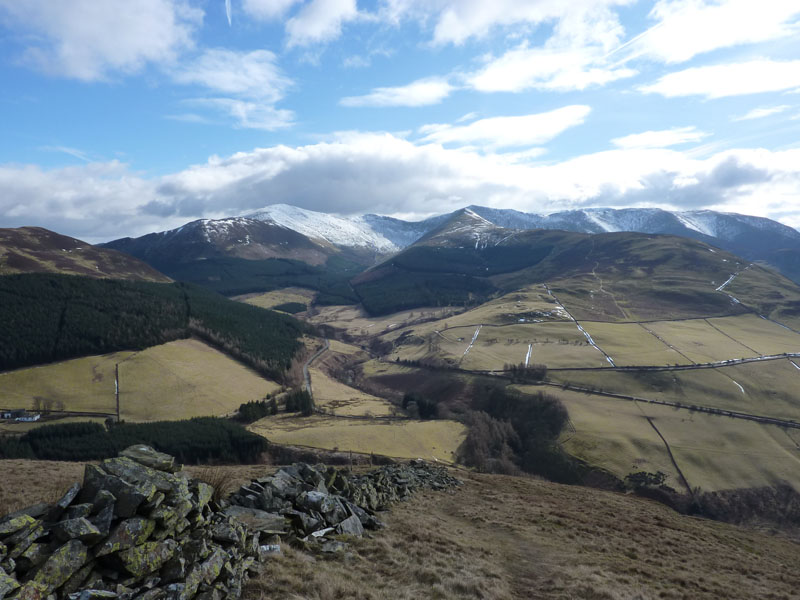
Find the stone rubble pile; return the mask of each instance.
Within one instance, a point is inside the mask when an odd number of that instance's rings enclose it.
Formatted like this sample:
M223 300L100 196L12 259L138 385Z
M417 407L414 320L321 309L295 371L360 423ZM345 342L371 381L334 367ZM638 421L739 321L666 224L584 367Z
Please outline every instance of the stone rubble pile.
M205 483L189 479L171 457L142 445L129 448L115 458L103 461L99 466L86 465L83 485L75 483L56 504L38 504L0 519L0 599L27 600L97 600L107 598L151 600L219 600L239 597L243 584L269 554L270 545L261 545L260 532L251 532L234 518L214 509L212 498L215 490Z
M462 484L444 469L419 461L382 467L365 475L354 475L345 470L301 463L280 469L275 475L252 480L227 500L214 501L214 488L183 473L172 457L139 444L122 451L119 457L86 466L83 484L75 483L56 504L37 504L0 519L0 600L95 600L115 598L121 600L218 600L239 598L244 584L271 555L279 552L282 541L325 552L340 552L346 545L337 536L363 536L364 530L383 527L374 514L420 489L442 490Z
M365 529L378 529L383 525L375 516L376 512L388 509L392 503L405 500L414 492L421 489L442 490L461 485L460 481L450 475L446 469L417 460L402 464L385 466L363 475L356 475L324 465L313 466L301 463L281 469L274 475L253 480L230 497L224 513L242 520L250 526L265 533L279 534L284 540L313 546L325 552L337 552L344 549L344 543L331 537L338 535L362 536Z

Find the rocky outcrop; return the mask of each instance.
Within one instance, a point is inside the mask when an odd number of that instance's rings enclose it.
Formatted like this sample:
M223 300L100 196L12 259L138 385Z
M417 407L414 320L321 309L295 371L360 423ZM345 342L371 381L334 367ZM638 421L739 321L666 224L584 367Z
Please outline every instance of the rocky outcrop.
M374 514L390 507L393 503L407 499L414 492L421 489L441 490L461 485L460 481L450 475L445 468L434 466L419 460L400 465L388 465L362 475L355 475L346 470L340 470L322 465L313 466L302 463L280 469L275 475L253 480L230 497L225 513L243 520L252 527L265 533L279 533L285 540L294 541L326 551L338 551L344 548L340 541L332 538L339 535L362 536L365 529L377 529L383 525ZM287 527L282 532L276 529L283 518Z
M404 465L390 465L362 475L319 465L296 464L279 470L275 475L252 480L227 500L213 501L214 489L206 483L190 479L170 457L141 444L123 451L119 457L86 466L83 483L73 485L56 504L38 504L0 519L0 600L90 600L113 597L122 600L216 600L240 598L244 583L272 553L280 552L280 543L288 542L323 552L339 552L346 547L340 536L362 536L365 530L382 527L375 513L421 489L444 489L461 484L443 469L416 460Z
M55 599L86 600L105 598L156 600L172 600L237 598L249 574L257 570L259 562L267 557L268 546L261 544L261 533L249 529L237 519L217 510L211 501L214 490L207 484L189 479L171 457L144 446L135 446L96 466L87 464L83 485L76 484L54 505L39 504L0 519L0 599L31 600Z

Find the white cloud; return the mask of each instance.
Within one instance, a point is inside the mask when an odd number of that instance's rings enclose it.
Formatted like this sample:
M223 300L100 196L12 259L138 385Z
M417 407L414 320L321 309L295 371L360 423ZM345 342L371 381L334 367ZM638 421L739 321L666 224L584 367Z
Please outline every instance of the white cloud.
M203 19L203 11L189 6L184 0L141 0L134 2L127 0L73 0L69 1L31 0L0 0L0 14L17 33L32 34L25 38L27 45L21 60L39 68L49 74L89 81L102 79L117 71L125 73L138 72L150 63L169 63L175 60L182 51L193 46L194 32Z
M534 26L563 19L570 19L581 13L600 11L611 6L630 5L634 0L574 0L567 2L560 0L521 1L517 0L494 0L490 2L483 0L385 0L380 15L385 21L396 24L406 19L413 19L424 23L435 20L433 39L434 44L461 44L470 39L485 37L498 27L511 26Z
M594 85L604 85L613 81L635 75L636 71L626 67L611 66L607 60L608 51L617 46L624 32L616 14L602 7L585 8L571 6L572 10L561 16L554 26L553 33L542 46L533 47L526 41L497 58L491 58L483 68L467 76L468 83L477 90L487 92L509 91L518 92L530 89L541 89L558 91L581 90Z
M284 202L315 210L352 213L375 212L387 214L444 212L474 203L534 212L548 212L588 206L656 206L675 209L707 208L782 218L785 222L800 224L800 149L776 152L760 149L728 150L701 160L671 149L620 149L589 154L560 162L530 163L540 150L506 155L484 154L463 149L449 150L436 143L417 143L388 134L350 132L328 142L296 147L276 146L220 157L161 178L145 179L117 162L49 170L33 166L0 166L0 210L6 226L38 225L91 241L97 241L167 229L201 217L212 218L244 214L269 202Z
M659 0L648 15L657 21L656 25L630 43L626 49L627 59L645 56L666 63L684 62L698 55L722 48L768 41L800 35L800 4L791 0L708 0Z
M245 13L257 20L266 21L277 20L281 18L296 4L303 0L243 0L242 7Z
M231 0L225 0L225 5L226 15L229 26L229 28L232 24L232 9Z
M277 58L274 53L264 50L259 50L248 52L240 52L224 49L209 49L195 60L187 63L173 71L173 77L177 82L185 84L198 84L220 93L231 94L273 102L280 100L292 83L276 64Z
M490 148L534 146L550 141L568 128L582 124L591 111L590 107L583 105L572 105L547 112L528 115L504 117L495 117L477 120L467 125L456 126L447 124L432 124L421 127L419 131L422 136L422 141L443 144L482 144Z
M744 62L695 67L667 74L652 84L639 87L640 91L647 93L657 93L667 97L698 95L711 99L731 96L788 90L800 86L800 60L780 61L762 59Z
M293 83L276 64L277 58L274 53L264 50L239 52L223 49L208 49L196 59L173 70L172 75L176 82L188 85L200 85L214 92L215 96L208 98L195 98L186 102L211 110L233 119L237 127L272 131L292 125L294 114L289 110L276 108L275 104L283 98L286 91ZM198 120L196 116L172 115L173 119L195 122L205 122L202 118ZM217 97L216 94L225 94L233 97Z
M753 120L763 118L784 112L792 107L789 105L781 105L777 106L756 108L741 116L733 119L735 121Z
M296 15L286 22L286 31L289 37L288 42L289 47L298 46L305 46L334 40L341 35L342 25L357 18L358 14L355 0L312 0L309 4L305 5Z
M673 128L668 130L648 131L636 134L633 134L613 139L612 143L616 146L623 149L662 148L694 142L699 142L710 134L698 130L693 126L687 127Z
M618 79L630 77L636 74L634 70L627 68L609 68L600 63L596 54L584 48L557 50L546 48L530 48L525 43L517 48L509 51L502 56L489 62L485 67L469 76L467 80L470 86L479 91L488 92L519 92L529 89L541 89L558 91L581 90L594 85L604 85Z
M382 107L399 106L412 107L425 106L439 103L455 89L447 80L440 78L424 78L403 86L391 87L378 87L368 94L360 96L343 97L339 103L344 106L351 107Z
M233 119L239 128L272 131L288 127L293 124L294 114L292 110L279 109L269 104L234 98L198 98L186 101L186 103L218 112ZM190 118L178 119L196 122L203 122Z

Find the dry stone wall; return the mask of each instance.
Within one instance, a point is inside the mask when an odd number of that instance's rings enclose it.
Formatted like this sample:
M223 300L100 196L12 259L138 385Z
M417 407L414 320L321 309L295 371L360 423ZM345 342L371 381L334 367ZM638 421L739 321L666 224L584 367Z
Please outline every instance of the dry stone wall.
M240 598L244 583L285 541L328 553L344 549L343 536L361 536L365 530L382 527L375 513L421 489L446 489L461 484L443 469L416 460L404 465L389 465L362 476L320 465L297 464L279 470L275 475L251 481L227 500L214 501L214 489L206 483L188 478L171 457L139 444L98 465L86 465L83 484L74 484L56 504L38 504L0 519L0 600L97 600L107 598L126 600L216 600Z

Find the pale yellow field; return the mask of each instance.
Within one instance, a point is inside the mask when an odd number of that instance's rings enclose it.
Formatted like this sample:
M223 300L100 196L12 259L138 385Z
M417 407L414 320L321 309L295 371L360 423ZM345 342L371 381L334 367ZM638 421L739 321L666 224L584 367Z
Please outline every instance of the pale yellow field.
M651 399L744 412L752 414L800 421L800 397L797 392L800 381L800 371L787 360L774 360L727 367L681 371L647 372L638 373L605 371L601 372L549 371L548 377L551 381L616 393Z
M437 332L433 330L434 324L427 323L387 335L384 339L396 341L407 332L406 342L396 347L388 357L391 361L397 358L408 360L437 357L466 369L475 370L488 370L501 369L507 364L523 363L527 354L529 344L534 344L529 362L555 367L606 366L607 362L601 352L591 347L572 321L551 321L549 322L500 326L483 326L475 342L465 356L466 351L478 326L453 327Z
M540 285L507 294L473 309L446 319L447 327L457 327L483 324L504 325L523 322L528 323L544 321L560 321L568 318L566 314L544 290ZM435 329L444 329L444 320L435 324Z
M647 328L653 331L668 343L690 359L698 363L702 363L757 356L758 354L738 343L717 330L700 318L695 320L647 323Z
M617 366L660 365L685 364L689 362L677 352L669 347L636 323L626 323L581 322L581 324L590 334L598 345L611 356Z
M277 384L267 380L218 351L197 340L190 339L176 341L137 352L121 352L72 360L0 374L0 395L9 408L32 408L34 398L40 397L62 402L64 410L115 413L114 388L114 365L119 362L121 416L124 421L144 421L191 418L197 416L222 415L234 412L241 403L260 399L279 388Z
M317 313L307 319L314 324L326 324L345 330L349 335L358 336L372 336L390 332L396 329L400 329L420 320L431 320L443 318L453 313L453 309L447 308L419 308L379 317L370 317L360 308L350 305L344 306L332 306L320 307Z
M654 418L656 425L669 443L678 464L692 487L699 487L706 491L744 487L755 487L775 484L785 481L800 491L800 453L780 428L747 421L697 413L687 415L687 411L676 411L662 407L648 405L641 408Z
M296 302L308 305L312 303L317 293L315 291L303 288L286 288L256 295L246 295L235 299L243 301L249 304L263 308L271 308L278 305L291 302Z
M800 491L800 448L781 428L743 420L691 412L687 410L604 398L556 390L552 394L560 398L567 408L576 433L565 437L565 448L581 458L611 471L620 477L639 469L650 471L660 470L668 474L668 485L682 491L663 444L643 416L649 416L669 444L677 463L692 488L699 487L707 491L769 485L785 480Z
M263 419L251 425L249 429L276 443L344 451L379 454L399 458L420 458L451 463L455 461L455 452L466 436L466 427L454 421L437 420L431 421L408 421L372 422L359 419L335 418L316 415L306 418L280 416Z
M800 353L800 335L777 324L759 317L753 314L746 314L733 317L713 318L708 321L729 336L764 355L771 355L785 353Z
M338 416L384 416L393 414L393 405L381 398L376 397L344 384L332 378L321 370L311 367L309 371L314 399L316 406L327 411L331 411Z
M349 344L344 343L337 340L330 340L329 345L330 351L335 352L342 354L349 355L354 355L360 352L363 352L361 348L355 345Z
M562 390L553 391L548 390L547 394L557 396L566 406L574 430L566 431L562 436L562 442L566 451L581 459L605 469L621 478L630 473L638 471L654 472L661 471L667 475L666 484L680 491L685 491L662 442L635 403L619 401ZM534 394L542 388L519 386L522 391L529 390Z

